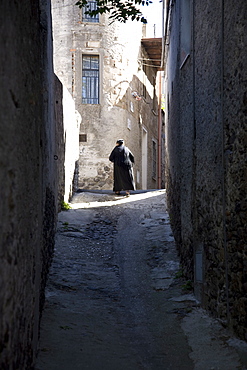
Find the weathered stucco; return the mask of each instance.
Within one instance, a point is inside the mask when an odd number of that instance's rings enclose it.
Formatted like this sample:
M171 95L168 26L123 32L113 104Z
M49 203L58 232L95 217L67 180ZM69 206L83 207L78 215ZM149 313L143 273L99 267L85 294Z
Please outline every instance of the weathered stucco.
M82 118L79 134L84 135L84 141L80 141L79 174L78 186L83 188L110 189L113 185L113 167L108 158L110 153L114 147L117 139L123 138L126 144L133 152L135 159L134 171L138 189L142 187L142 129L146 129L148 133L148 149L147 188L157 188L157 178L152 179L152 139L157 140L158 130L158 120L152 109L157 113L157 96L153 96L154 92L153 80L156 74L155 68L147 67L146 75L143 70L143 57L147 57L145 51L141 49L142 27L141 23L129 21L126 25L116 22L110 25L107 15L100 15L100 23L91 23L83 22L81 10L76 6L69 5L64 2L62 6L59 1L53 0L53 31L55 48L54 59L55 70L58 76L72 94L74 98L76 107ZM100 62L100 104L82 104L82 54L98 55ZM142 96L145 84L147 91L147 97L137 102L132 95L135 90Z
M0 217L0 363L0 369L31 369L37 346L40 314L44 300L44 288L53 250L57 208L57 186L59 174L59 162L54 160L57 153L56 141L60 132L54 120L54 77L52 59L51 14L49 1L25 1L19 2L2 2L0 6L0 98L0 118L1 131L0 152L0 196L1 200Z
M246 315L247 311L246 288L245 282L247 265L246 258L246 179L246 94L247 64L245 55L247 3L243 1L233 4L229 1L207 2L191 1L191 17L190 24L192 32L190 54L182 66L180 56L181 46L180 31L182 15L179 0L172 9L170 20L171 29L167 68L167 112L166 126L167 138L167 183L170 213L183 267L187 276L194 281L195 292L205 308L209 309L214 315L226 321L242 339L247 339Z
M234 11L232 11L232 3L228 0L225 1L224 24L225 35L224 50L224 79L223 83L224 95L223 108L224 106L224 131L225 167L226 171L225 176L225 205L226 241L227 253L229 264L228 272L229 278L229 307L232 326L239 334L243 338L247 339L246 317L247 313L247 300L246 296L247 290L246 280L247 274L247 240L246 236L247 214L247 164L246 160L247 144L247 94L246 90L247 72L247 64L245 52L247 41L247 27L246 23L247 15L247 4L244 0L234 5Z

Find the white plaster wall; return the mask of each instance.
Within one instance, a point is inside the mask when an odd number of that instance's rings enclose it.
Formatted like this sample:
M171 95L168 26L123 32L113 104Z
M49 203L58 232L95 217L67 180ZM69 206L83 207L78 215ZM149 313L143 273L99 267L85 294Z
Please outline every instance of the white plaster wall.
M63 84L63 106L64 128L65 156L65 160L64 164L65 170L65 180L64 201L68 202L72 194L73 187L73 183L74 175L76 164L79 158L79 131L81 120L80 114L76 110L74 101L71 95L65 86Z

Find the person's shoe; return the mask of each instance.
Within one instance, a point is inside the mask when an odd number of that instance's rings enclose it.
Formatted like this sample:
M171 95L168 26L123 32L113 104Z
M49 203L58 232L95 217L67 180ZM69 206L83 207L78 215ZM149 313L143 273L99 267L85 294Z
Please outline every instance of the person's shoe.
M120 195L120 192L118 191L115 192L116 195Z

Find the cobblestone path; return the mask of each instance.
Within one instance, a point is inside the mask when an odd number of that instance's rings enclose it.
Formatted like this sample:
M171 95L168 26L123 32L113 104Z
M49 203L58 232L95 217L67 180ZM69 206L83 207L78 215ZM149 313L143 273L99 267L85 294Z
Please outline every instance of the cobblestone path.
M77 194L73 200L73 209L60 213L55 251L46 293L46 303L41 325L41 333L40 348L36 370L119 370L200 369L204 370L213 369L232 370L238 367L227 367L230 362L239 365L238 358L234 351L222 353L223 357L228 356L222 367L206 367L207 360L198 360L195 352L193 357L193 340L189 345L188 336L191 326L182 321L193 311L197 309L197 303L191 294L182 290L183 280L178 278L179 264L166 210L165 191L155 191L141 194L135 194L127 198L107 194L85 193ZM217 363L217 359L213 359L212 364ZM195 366L197 360L199 365Z

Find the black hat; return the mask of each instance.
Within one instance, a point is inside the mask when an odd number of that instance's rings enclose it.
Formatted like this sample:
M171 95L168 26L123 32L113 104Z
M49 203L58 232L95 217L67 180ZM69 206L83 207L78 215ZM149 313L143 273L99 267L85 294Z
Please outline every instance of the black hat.
M122 139L118 139L117 142L117 144L123 144L124 142L124 140Z

